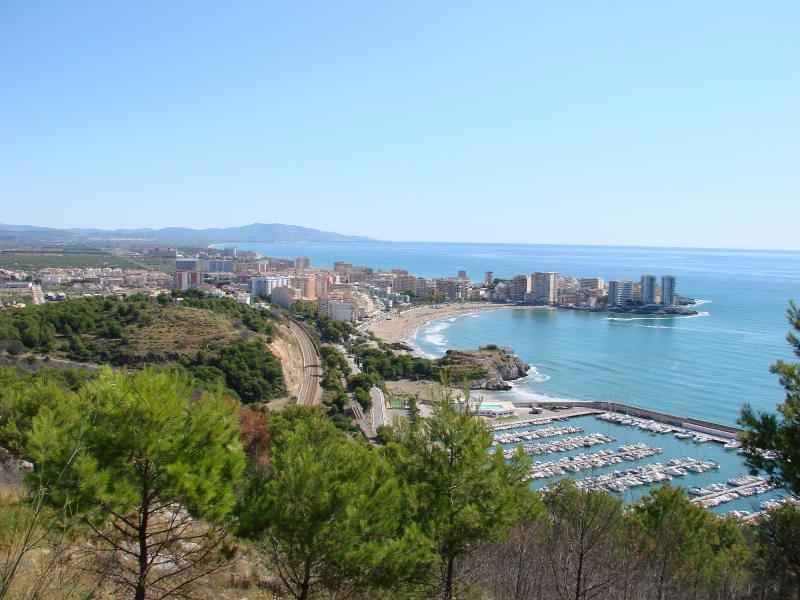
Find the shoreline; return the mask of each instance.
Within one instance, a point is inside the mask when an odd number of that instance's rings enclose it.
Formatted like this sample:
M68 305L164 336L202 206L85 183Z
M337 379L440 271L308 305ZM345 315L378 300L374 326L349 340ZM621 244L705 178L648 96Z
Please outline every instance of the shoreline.
M410 309L395 316L390 320L384 320L370 326L368 330L387 344L397 343L408 344L408 339L420 328L425 326L431 322L439 319L456 316L462 316L484 311L516 309L527 310L551 310L551 307L539 307L527 306L480 304L449 304L434 306L426 306Z

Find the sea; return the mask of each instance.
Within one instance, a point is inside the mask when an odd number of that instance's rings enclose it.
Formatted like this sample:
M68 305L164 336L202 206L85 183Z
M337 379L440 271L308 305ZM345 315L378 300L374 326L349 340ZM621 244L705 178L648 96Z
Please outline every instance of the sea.
M642 274L675 275L679 294L697 299L695 316L618 315L557 309L536 310L514 309L480 312L435 320L418 328L407 340L419 355L439 357L449 349L469 349L491 343L510 346L532 367L528 377L514 382L510 391L484 392L484 399L523 402L539 399L604 400L648 408L680 416L693 417L734 426L745 402L762 411L772 411L785 397L777 377L768 370L777 359L796 360L785 337L790 328L785 314L790 300L800 300L800 251L785 251L516 244L380 242L229 244L267 256L286 257L309 256L314 266L332 267L335 260L382 269L402 268L422 277L454 276L464 269L472 281L482 281L487 270L502 278L539 271L553 271L572 276L638 280ZM569 420L586 428L586 433L601 432L614 436L616 443L538 458L547 461L580 452L593 452L627 443L643 443L664 449L662 454L643 461L600 469L599 473L686 456L717 461L721 468L701 475L691 474L673 483L687 487L719 482L747 472L741 457L715 443L698 444L611 423L588 416ZM760 502L777 494L773 492L750 498L741 498L714 508L717 513L732 510L757 510ZM623 498L631 501L646 491L647 487L628 490ZM534 483L535 488L547 484L546 480Z
M773 410L783 397L783 389L768 367L778 359L793 359L786 337L789 327L785 314L790 299L800 300L800 251L784 251L556 245L393 242L336 242L318 243L229 244L270 256L288 257L309 256L314 266L330 267L338 260L379 269L401 268L424 277L454 276L463 269L473 281L483 281L484 271L493 271L497 278L538 271L554 271L570 276L638 279L642 274L675 275L679 294L697 299L697 316L625 316L564 310L500 310L440 319L418 329L409 340L420 355L437 357L450 348L467 349L490 343L511 346L532 368L529 377L514 383L512 391L489 394L497 399L524 401L543 397L617 402L734 425L745 402L761 410Z

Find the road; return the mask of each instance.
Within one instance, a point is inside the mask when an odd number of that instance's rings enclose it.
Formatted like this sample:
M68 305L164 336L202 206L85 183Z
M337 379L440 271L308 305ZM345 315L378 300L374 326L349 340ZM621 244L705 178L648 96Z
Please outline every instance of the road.
M385 397L383 391L376 387L371 387L370 394L373 403L372 410L372 422L374 427L376 428L382 425L389 425L385 401Z
M294 321L290 321L289 325L292 332L299 344L303 363L304 377L297 395L297 404L313 406L321 403L322 393L320 384L323 374L319 356L314 342L306 330L300 325Z

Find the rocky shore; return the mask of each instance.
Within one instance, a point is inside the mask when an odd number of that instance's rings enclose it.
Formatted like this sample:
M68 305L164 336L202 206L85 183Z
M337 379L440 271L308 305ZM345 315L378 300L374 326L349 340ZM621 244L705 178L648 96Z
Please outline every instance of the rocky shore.
M507 382L525 377L531 366L525 363L520 358L501 349L490 348L473 351L448 350L444 357L436 362L447 374L453 387L463 387L465 381L471 390L507 390L512 388Z

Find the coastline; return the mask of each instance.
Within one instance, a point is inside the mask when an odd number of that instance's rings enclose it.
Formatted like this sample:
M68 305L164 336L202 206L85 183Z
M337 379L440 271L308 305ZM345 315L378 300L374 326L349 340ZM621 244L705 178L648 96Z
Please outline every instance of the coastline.
M435 320L448 317L465 315L483 311L516 309L527 310L551 310L550 307L519 306L506 304L470 304L447 304L415 308L404 311L390 320L383 320L367 328L377 337L388 344L397 343L407 344L410 337L416 330Z

